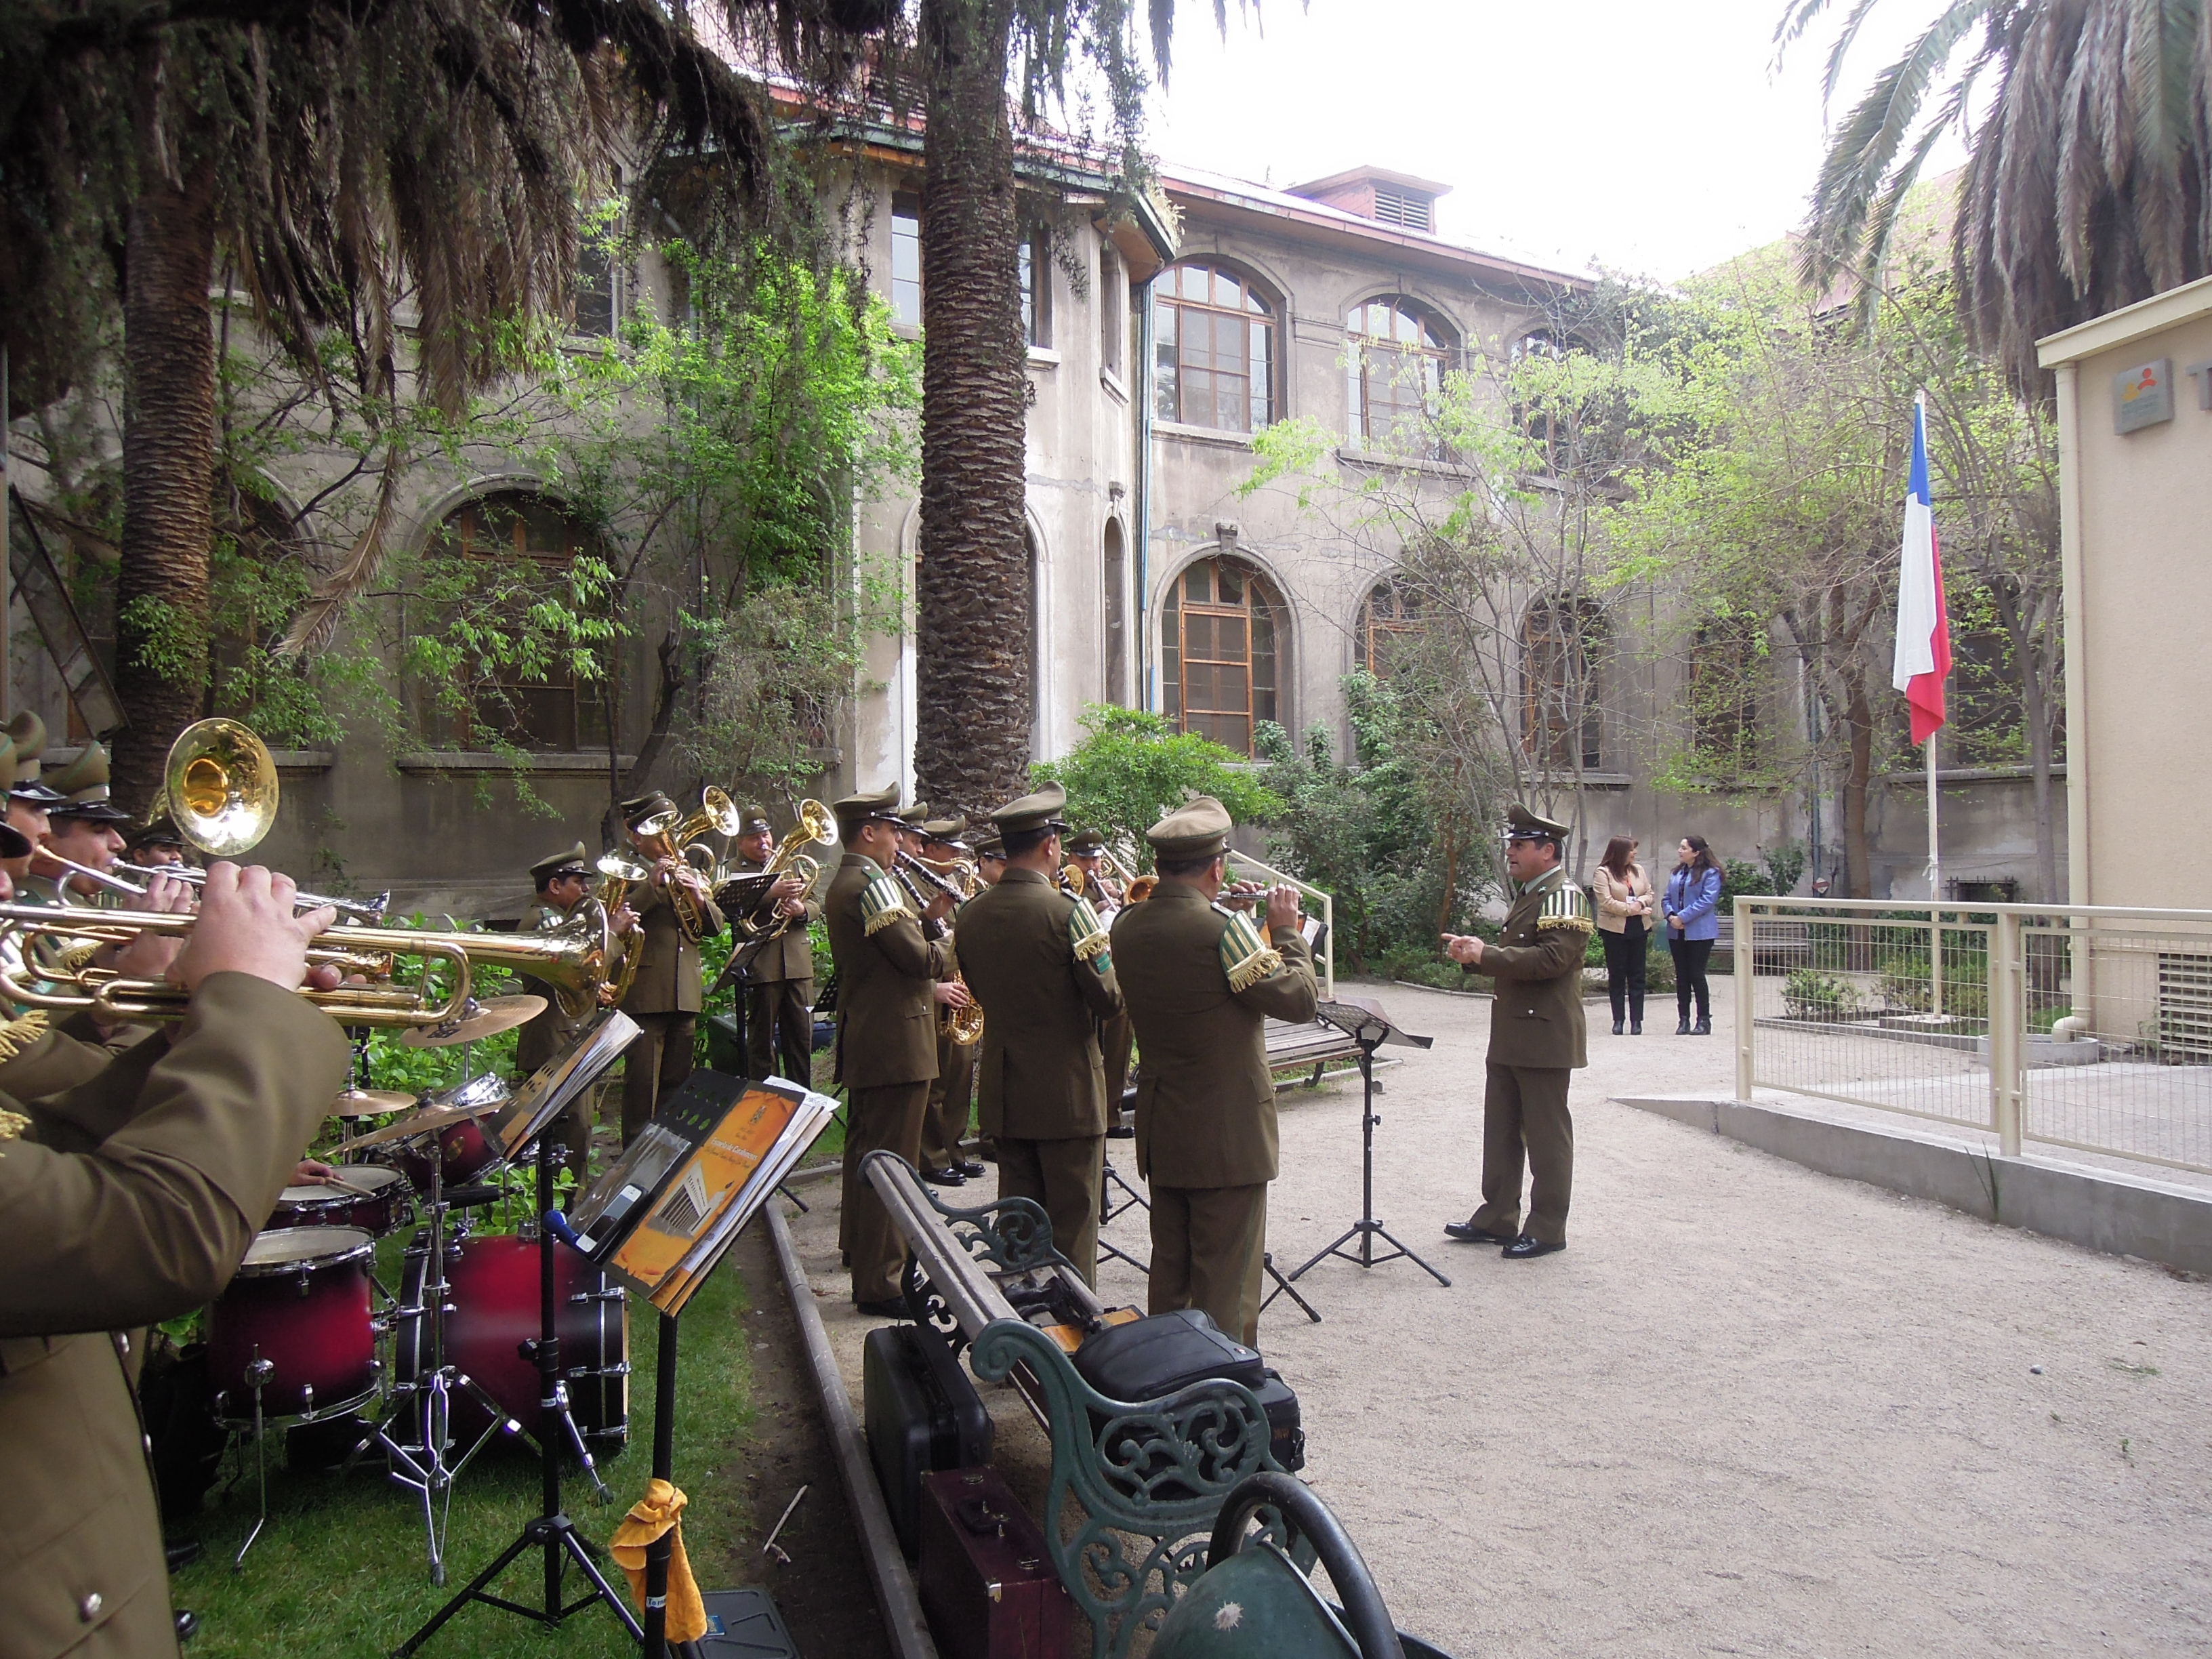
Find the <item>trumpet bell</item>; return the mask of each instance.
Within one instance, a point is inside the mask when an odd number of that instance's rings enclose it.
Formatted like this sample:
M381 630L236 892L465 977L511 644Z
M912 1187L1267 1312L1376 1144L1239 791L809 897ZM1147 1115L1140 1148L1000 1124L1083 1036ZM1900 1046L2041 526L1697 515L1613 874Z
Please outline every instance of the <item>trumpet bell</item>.
M171 747L165 767L164 793L179 833L211 857L226 858L241 854L260 842L275 823L280 787L273 759L258 735L240 721L214 717L188 725Z
M807 799L800 800L798 808L798 823L790 839L828 845L836 845L839 837L836 819L830 808L817 799Z

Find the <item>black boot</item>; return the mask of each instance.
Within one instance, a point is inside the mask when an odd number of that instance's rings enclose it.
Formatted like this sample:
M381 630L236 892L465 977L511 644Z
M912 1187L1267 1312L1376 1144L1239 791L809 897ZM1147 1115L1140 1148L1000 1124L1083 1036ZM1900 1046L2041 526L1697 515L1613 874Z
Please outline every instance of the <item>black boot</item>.
M1630 1034L1639 1036L1643 1034L1643 1025L1640 1018L1631 1022Z
M1691 1035L1691 1025L1689 1017L1686 1012L1679 1016L1676 1035Z
M1710 1036L1712 1032L1710 1018L1698 1020L1692 1035Z
M1625 1027L1623 1020L1615 1018L1612 1024L1612 1035L1620 1036L1624 1034Z

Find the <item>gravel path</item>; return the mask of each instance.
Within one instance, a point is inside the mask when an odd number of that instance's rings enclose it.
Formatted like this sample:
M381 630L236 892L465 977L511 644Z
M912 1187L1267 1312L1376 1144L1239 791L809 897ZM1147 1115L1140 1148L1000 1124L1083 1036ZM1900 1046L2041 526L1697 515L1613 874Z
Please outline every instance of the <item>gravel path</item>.
M1592 1067L1576 1079L1578 1162L1568 1252L1522 1265L1440 1235L1474 1205L1487 1002L1394 987L1367 988L1403 1025L1437 1042L1382 1073L1376 1208L1391 1228L1453 1278L1446 1290L1404 1261L1369 1270L1331 1261L1301 1281L1326 1322L1310 1326L1285 1298L1263 1320L1262 1346L1300 1394L1312 1452L1306 1475L1348 1524L1401 1626L1458 1655L2203 1653L2212 1638L2212 1288L2148 1264L2099 1255L1808 1170L1610 1101L1614 1093L1726 1091L1730 1063L1725 1005L1713 1039L1674 1038L1662 1007L1641 1040L1592 1034ZM1271 1245L1286 1267L1322 1246L1358 1213L1357 1095L1342 1085L1284 1096L1283 1174L1272 1196ZM858 1390L858 1322L842 1316L840 1278L822 1269L826 1205L808 1219L811 1264ZM1109 1263L1100 1286L1109 1300L1142 1301L1142 1279ZM1149 1254L1141 1211L1109 1231L1139 1257Z

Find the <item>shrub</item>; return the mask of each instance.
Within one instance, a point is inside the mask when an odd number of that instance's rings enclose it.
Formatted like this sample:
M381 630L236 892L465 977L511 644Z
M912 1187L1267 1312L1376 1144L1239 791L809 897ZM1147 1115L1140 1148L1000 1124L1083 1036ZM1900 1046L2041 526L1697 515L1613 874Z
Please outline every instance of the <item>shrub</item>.
M1856 988L1848 981L1808 968L1791 970L1785 977L1783 991L1785 1009L1791 1018L1808 1019L1842 1019L1855 1017L1860 1010Z

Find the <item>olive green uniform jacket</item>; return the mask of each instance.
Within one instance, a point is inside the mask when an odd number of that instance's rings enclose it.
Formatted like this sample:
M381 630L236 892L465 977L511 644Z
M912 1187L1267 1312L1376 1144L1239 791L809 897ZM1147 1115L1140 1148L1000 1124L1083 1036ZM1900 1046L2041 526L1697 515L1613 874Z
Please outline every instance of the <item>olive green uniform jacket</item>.
M981 1128L986 1136L1029 1139L1054 1139L1103 1135L1106 1128L1103 1068L1094 1023L1120 1012L1124 1000L1109 951L1079 961L1068 927L1076 902L1036 871L1009 867L999 881L963 908L957 930L961 972L987 1014L978 1058Z
M794 919L790 928L773 942L764 946L738 977L738 982L750 985L811 980L815 973L807 923L820 920L824 913L823 901L811 890L804 896L807 912L804 920ZM739 873L757 873L766 866L759 860L738 860L733 867Z
M824 902L826 924L838 975L836 1076L850 1089L932 1082L938 1073L934 982L949 975L946 944L926 939L919 919L905 915L869 934L862 912L862 896L882 868L864 854L848 852L834 875Z
M704 1003L702 955L699 942L688 937L679 923L665 884L655 882L634 889L628 902L640 917L628 948L642 951L636 975L620 1005L629 1014L699 1013ZM718 935L725 927L724 917L710 900L700 900L704 936Z
M280 1194L347 1072L350 1052L338 1027L301 998L247 975L220 974L203 983L189 1016L157 1059L134 1050L114 1066L116 1083L143 1074L127 1118L90 1153L71 1154L20 1139L0 1148L0 1645L14 1659L64 1654L137 1658L174 1650L162 1540L131 1389L137 1356L114 1334L188 1312L219 1294Z
M519 1074L526 1076L534 1073L564 1050L592 1016L575 1020L562 1012L554 987L527 975L521 975L526 992L544 997L549 1006L523 1026L519 1036L516 1064ZM540 897L525 912L518 925L517 933L521 936L562 927L592 914L594 901L588 893L574 908L565 909Z
M1304 1023L1314 1018L1319 994L1307 945L1295 928L1276 929L1268 942L1282 958L1282 968L1241 992L1231 992L1218 945L1230 918L1188 884L1163 881L1150 898L1120 913L1112 933L1112 949L1141 1059L1136 1106L1136 1147L1139 1172L1154 1183L1175 1187L1231 1187L1271 1182L1279 1171L1275 1089L1265 1053L1264 1018Z
M1557 867L1526 887L1510 908L1498 942L1486 945L1480 964L1462 964L1468 973L1489 975L1497 981L1488 1055L1491 1063L1522 1067L1578 1068L1588 1065L1581 969L1594 924L1587 896Z

